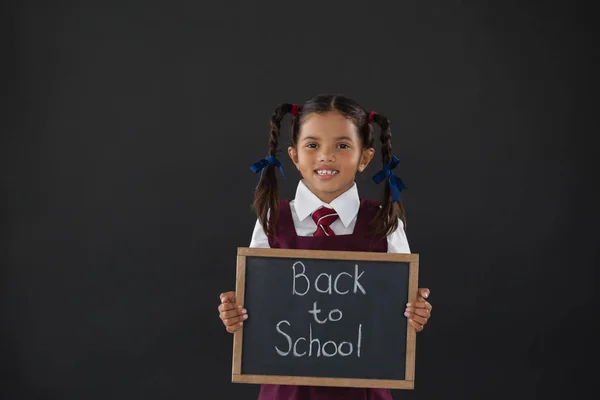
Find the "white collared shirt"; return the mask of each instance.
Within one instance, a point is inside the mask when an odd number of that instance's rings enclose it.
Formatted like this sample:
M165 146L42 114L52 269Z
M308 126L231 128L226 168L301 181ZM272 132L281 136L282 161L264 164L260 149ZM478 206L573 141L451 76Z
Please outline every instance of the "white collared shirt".
M323 202L309 190L302 180L298 184L295 197L290 203L291 212L295 229L298 236L312 236L317 227L310 215L322 206L333 208L340 217L329 226L336 235L347 235L353 233L360 205L360 201L356 183L352 187L328 204ZM403 221L399 220L398 228L387 236L388 248L388 253L411 253L404 229ZM254 229L249 247L262 248L270 248L268 239L259 220L257 220Z

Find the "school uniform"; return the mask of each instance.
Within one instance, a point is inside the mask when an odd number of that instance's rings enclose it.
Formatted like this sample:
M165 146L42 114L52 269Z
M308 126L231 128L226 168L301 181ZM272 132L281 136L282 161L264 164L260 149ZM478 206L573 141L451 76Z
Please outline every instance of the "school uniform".
M397 230L386 237L378 240L369 235L369 224L379 208L377 203L359 198L356 183L348 190L328 204L321 201L300 181L297 188L294 201L284 200L280 201L280 213L275 237L271 239L267 237L261 224L257 220L249 247L322 250L363 251L398 253L411 253L401 220ZM259 400L392 400L391 392L387 389L298 386L290 385L264 385L260 389ZM313 235L319 228L311 215L322 207L333 208L339 217L329 226L335 235Z

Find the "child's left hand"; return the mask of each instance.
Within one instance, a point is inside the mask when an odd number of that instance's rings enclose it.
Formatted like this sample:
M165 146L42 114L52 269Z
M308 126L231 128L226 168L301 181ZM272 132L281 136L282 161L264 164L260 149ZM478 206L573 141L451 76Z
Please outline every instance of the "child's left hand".
M415 304L408 302L404 315L408 317L408 321L416 330L418 332L422 331L429 318L431 314L432 306L426 299L430 294L429 288L418 288L417 300Z

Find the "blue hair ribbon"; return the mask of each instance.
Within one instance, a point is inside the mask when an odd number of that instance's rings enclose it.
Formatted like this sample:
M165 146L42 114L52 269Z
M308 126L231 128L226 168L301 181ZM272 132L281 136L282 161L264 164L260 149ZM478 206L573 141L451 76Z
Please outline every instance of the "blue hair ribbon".
M392 170L399 164L399 159L395 156L393 156L390 164L384 164L383 169L373 176L373 180L375 184L378 184L385 180L388 180L392 194L393 200L395 202L400 202L400 191L407 189L403 182L399 177L395 176Z
M287 180L285 176L281 162L274 156L269 155L263 159L251 165L250 168L254 173L261 172L259 182L264 172L264 169L270 165L272 165L280 170L283 178Z

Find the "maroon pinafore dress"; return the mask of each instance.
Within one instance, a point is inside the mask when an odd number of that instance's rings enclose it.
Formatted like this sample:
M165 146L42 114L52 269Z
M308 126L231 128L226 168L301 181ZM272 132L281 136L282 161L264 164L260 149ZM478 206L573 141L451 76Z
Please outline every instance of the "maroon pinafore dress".
M320 250L358 251L387 252L387 239L374 239L368 235L370 221L375 215L379 207L377 203L367 200L361 200L360 206L354 232L350 235L306 237L298 236L296 233L290 208L289 200L281 200L280 205L280 215L275 237L269 240L270 248ZM273 385L263 384L260 389L259 400L392 400L391 392L387 389L328 387L297 386L291 385Z

